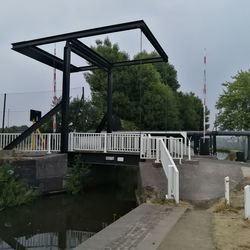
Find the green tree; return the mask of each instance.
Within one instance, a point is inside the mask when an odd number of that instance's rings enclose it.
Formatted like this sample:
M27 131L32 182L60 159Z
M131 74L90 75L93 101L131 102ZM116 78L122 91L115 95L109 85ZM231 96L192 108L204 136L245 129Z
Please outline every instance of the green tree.
M250 93L250 70L246 71L239 71L236 75L232 77L232 81L221 84L224 86L223 94L220 95L215 107L217 108L219 112L216 119L216 126L218 126L222 129L239 130L249 130L250 126L250 97L249 99Z
M176 72L171 64L164 67L159 64L155 65L151 64L139 65L128 67L113 69L113 110L114 114L122 119L122 124L125 124L128 128L143 129L174 129L178 124L178 118L177 101L175 97L175 90L179 87L176 76ZM100 70L85 74L86 79L90 86L92 92L93 104L104 114L106 111L107 73ZM119 50L119 46L116 44L112 45L109 39L105 39L104 42L98 40L94 49L104 57L113 62L118 61L129 60L128 54ZM155 56L159 56L154 52L149 54L144 51L134 56L133 60Z
M202 130L203 128L203 105L201 99L197 97L194 93L187 93L179 92L178 95L179 110L180 114L181 128L183 130Z

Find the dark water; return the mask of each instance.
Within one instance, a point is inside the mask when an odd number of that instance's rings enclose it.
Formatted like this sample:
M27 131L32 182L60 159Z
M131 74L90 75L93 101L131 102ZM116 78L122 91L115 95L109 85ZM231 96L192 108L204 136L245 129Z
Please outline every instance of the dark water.
M131 176L131 174L127 174L115 173L116 180L122 179L118 176L124 176L123 182L111 182L88 190L82 195L72 197L66 194L62 195L50 196L40 198L31 204L24 206L10 209L0 212L0 249L72 249L85 240L131 210L136 207L133 190L130 181L126 180L126 176Z

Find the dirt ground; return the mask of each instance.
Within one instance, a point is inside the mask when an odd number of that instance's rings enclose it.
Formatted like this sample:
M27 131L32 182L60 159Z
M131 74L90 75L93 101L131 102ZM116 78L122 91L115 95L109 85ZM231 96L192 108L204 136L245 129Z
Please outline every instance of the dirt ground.
M231 201L230 206L226 206L223 199L215 204L209 209L212 213L213 238L216 249L225 250L250 250L250 220L245 220L244 217L244 186L250 183L250 178L247 178L231 192L230 197Z

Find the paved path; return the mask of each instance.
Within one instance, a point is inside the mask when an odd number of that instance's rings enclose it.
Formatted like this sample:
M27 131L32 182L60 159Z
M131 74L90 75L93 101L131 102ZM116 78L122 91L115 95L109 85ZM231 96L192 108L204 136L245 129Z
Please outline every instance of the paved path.
M176 224L171 231L165 238L157 250L215 250L213 243L212 236L212 229L211 214L206 210L188 210L181 218Z
M172 208L161 205L147 204L143 204L138 207L109 226L78 246L76 249L79 250L83 249L86 250L125 250L129 249L133 250L156 250L164 238L187 209L178 207Z

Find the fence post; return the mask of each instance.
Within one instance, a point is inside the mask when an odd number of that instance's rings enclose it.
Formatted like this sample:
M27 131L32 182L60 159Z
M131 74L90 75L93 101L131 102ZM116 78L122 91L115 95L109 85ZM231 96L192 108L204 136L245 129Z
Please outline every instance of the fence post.
M104 153L107 153L107 133L104 133Z
M47 143L47 150L48 150L47 154L51 154L51 133L48 134Z
M228 176L224 178L225 190L225 201L227 205L230 205L230 198L229 183L229 177Z
M191 141L192 140L188 139L188 160L191 160Z
M172 197L172 174L173 176L172 170L173 166L172 165L168 165L168 172L167 170L168 174L168 193L167 197L168 195L167 199L171 199Z
M248 185L244 187L244 201L245 215L245 219L250 219L250 185Z
M158 137L156 140L156 158L155 163L160 163L160 144L159 146L160 142L160 140Z

